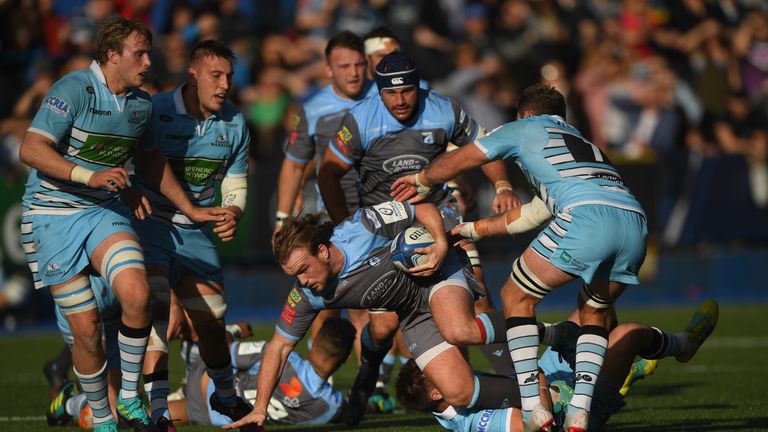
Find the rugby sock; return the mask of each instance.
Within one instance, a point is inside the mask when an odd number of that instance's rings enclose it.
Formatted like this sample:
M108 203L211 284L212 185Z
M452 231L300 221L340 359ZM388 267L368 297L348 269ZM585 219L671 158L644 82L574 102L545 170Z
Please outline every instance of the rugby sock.
M78 419L80 414L80 410L83 409L88 402L85 394L81 393L74 396L67 400L65 404L65 409L66 413L75 419Z
M93 424L95 425L114 420L109 402L107 388L107 364L106 361L99 371L90 375L81 374L73 367L76 377L77 375L81 387L90 405L93 417Z
M509 377L504 376L486 375L474 375L474 391L472 399L467 408L484 409L499 409L511 407L519 407L517 401L520 400L519 389L514 380Z
M138 384L151 328L151 325L141 328L131 328L121 322L118 334L118 343L120 355L121 369L121 395L123 402L138 397Z
M233 381L234 381L234 377L231 364L231 358L228 353L226 360L226 362L223 367L207 367L207 374L215 384L215 390L218 400L226 406L231 407L235 406L237 403L237 396L235 392Z
M144 381L144 389L147 394L150 403L151 417L154 424L162 417L170 419L170 414L168 408L168 399L169 389L168 370L161 370L150 374L143 375Z
M350 391L352 393L362 393L366 395L370 395L374 389L378 378L380 366L392 345L392 338L380 345L373 344L367 323L361 332L361 364L357 375Z
M639 353L639 356L646 359L658 359L670 356L678 355L690 349L690 344L688 338L687 333L683 332L676 334L671 334L655 327L650 327L653 331L653 341L649 347Z
M481 334L482 344L487 345L497 343L505 343L504 336L506 327L502 311L493 310L486 313L476 315L475 319L475 323Z
M608 330L602 327L593 325L586 325L581 327L581 333L577 341L576 350L576 358L575 371L576 377L573 396L567 410L567 414L573 414L578 408L589 412L590 410L594 388L601 370L608 344Z
M376 387L386 388L388 386L394 366L397 356L392 354L387 354L382 361L381 365L379 369L379 377L376 383Z
M480 351L489 362L496 373L506 376L511 376L515 374L514 364L508 353L509 352L505 343L496 343L489 345L483 345L479 346Z
M527 421L532 414L533 409L540 403L539 390L538 363L537 365L539 338L537 323L535 317L511 317L506 319L506 325L507 329L506 336L511 357L514 363L521 399L521 408L523 420Z

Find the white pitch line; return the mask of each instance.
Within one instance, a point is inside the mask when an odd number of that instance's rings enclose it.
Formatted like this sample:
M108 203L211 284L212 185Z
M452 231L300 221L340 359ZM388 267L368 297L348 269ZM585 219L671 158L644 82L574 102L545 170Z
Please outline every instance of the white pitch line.
M14 416L8 417L4 416L0 416L0 423L5 422L27 422L42 421L47 418L44 416Z
M704 342L702 348L744 348L748 349L757 348L764 348L768 347L768 337L716 337L716 336Z

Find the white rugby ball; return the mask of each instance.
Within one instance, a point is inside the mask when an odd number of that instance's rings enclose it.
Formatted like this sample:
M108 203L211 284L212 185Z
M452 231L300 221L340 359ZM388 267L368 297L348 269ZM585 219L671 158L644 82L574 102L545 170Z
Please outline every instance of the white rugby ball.
M393 263L403 271L428 262L428 256L416 253L415 249L426 247L434 243L434 240L430 233L423 227L409 227L404 231L399 233L392 242L390 250Z

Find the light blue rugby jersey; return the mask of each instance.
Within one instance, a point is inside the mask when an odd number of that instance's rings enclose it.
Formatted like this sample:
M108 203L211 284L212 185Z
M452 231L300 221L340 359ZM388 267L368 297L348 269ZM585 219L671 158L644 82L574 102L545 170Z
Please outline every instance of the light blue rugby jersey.
M94 171L121 166L133 155L138 140L147 126L152 110L149 94L137 89L130 89L124 97L113 94L108 88L102 70L94 60L89 68L68 74L53 84L27 131L47 137L55 143L54 149L67 160ZM118 193L103 189L96 189L77 183L53 178L33 168L29 175L23 202L24 216L37 214L56 215L70 214L85 209L100 206L116 198Z
M250 136L243 116L231 103L225 102L221 111L204 120L199 120L189 115L182 99L182 85L173 91L160 93L152 98L154 109L151 122L146 135L141 142L141 147L148 149L158 147L166 157L171 168L192 202L199 207L210 207L214 205L218 188L224 178L246 178L248 171L248 156ZM153 216L187 227L198 226L184 215L153 185L146 179L138 176L137 181L150 201L153 209Z
M626 186L615 168L599 148L584 138L579 131L558 116L542 115L522 119L503 125L476 141L476 145L490 160L513 158L526 176L529 182L554 215L580 205L599 204L616 207L644 214L641 206Z

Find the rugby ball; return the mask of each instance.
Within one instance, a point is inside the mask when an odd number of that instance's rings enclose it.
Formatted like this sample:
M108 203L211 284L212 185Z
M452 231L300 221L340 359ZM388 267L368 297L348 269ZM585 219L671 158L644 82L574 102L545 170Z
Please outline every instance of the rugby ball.
M390 250L391 254L391 259L396 266L404 271L414 267L428 262L428 256L416 253L415 250L421 248L426 247L434 243L434 239L426 229L421 227L410 227L399 233L392 242Z

